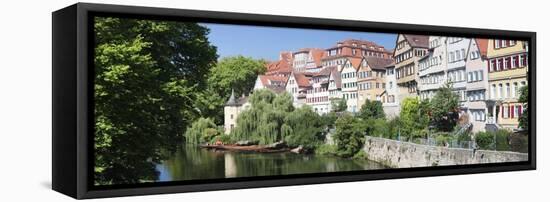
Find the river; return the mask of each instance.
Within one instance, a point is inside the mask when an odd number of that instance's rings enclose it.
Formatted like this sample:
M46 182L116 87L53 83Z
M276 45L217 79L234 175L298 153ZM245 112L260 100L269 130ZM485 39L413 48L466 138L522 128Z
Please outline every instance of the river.
M373 161L346 159L337 157L317 155L309 155L289 153L263 153L241 152L216 151L203 149L192 146L186 146L181 148L171 157L162 163L157 165L156 169L160 172L159 181L176 181L202 179L208 179L259 176L280 175L311 173L336 172L346 171L365 170L379 169L386 168L382 165Z

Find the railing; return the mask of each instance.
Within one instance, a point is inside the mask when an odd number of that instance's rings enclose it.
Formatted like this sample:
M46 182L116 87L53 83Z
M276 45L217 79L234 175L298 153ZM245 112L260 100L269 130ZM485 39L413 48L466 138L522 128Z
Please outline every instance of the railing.
M397 141L405 142L409 142L417 144L425 145L430 146L436 146L452 148L473 149L475 148L475 142L473 141L464 141L452 140L449 142L445 142L443 143L439 142L434 138L414 138L411 140L407 140L407 139L403 137L399 137L398 136Z

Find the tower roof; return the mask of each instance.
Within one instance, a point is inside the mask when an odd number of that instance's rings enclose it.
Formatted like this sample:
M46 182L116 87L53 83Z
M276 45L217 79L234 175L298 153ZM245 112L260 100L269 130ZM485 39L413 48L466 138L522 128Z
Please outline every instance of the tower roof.
M237 104L234 93L234 92L233 88L229 99L226 103L225 105L228 106L236 106Z

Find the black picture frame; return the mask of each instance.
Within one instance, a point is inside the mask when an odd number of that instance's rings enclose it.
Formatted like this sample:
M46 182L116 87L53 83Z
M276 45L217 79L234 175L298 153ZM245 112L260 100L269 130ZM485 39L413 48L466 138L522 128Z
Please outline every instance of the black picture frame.
M78 3L52 13L52 131L52 189L77 199L137 195L187 192L310 184L434 176L496 172L530 170L536 170L536 32L531 32L467 28L391 23L297 17L190 10L97 4ZM324 173L281 176L249 177L243 178L165 182L101 187L93 186L91 167L93 163L93 93L93 25L91 18L101 15L166 20L181 20L202 22L301 28L412 34L513 39L529 41L529 69L528 73L529 93L529 161L518 162L466 165L374 170L339 173Z

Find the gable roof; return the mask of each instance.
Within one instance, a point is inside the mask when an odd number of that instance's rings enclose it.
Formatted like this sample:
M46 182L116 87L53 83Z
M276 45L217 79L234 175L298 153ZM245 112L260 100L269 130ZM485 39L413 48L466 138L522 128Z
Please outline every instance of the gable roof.
M312 55L313 60L316 66L321 66L322 57L323 59L326 55L326 51L325 51L321 49L312 49L311 53Z
M338 73L338 68L334 67L336 68L333 68L329 77L329 82L331 78L334 80L337 88L341 88L341 75L339 71Z
M301 73L293 72L294 77L298 86L301 87L307 87L311 86L310 83L310 78L305 75L306 74Z
M258 77L264 86L268 86L280 84L286 83L288 77L281 76L267 75L259 75Z
M266 66L266 75L270 75L280 73L289 73L291 72L291 68L288 62L284 60L279 60L279 61L268 63Z
M420 48L428 48L429 40L429 36L423 35L404 34L403 35L404 37L407 41L411 47Z
M488 43L488 39L475 39L475 41L478 47L480 54L485 57L487 56Z
M325 67L318 72L313 75L314 76L330 76L331 72L338 67L334 66L327 66L329 67Z
M369 56L364 58L367 62L367 64L371 69L380 70L385 70L386 67L390 65L394 64L394 60L392 59L385 58L381 58Z

